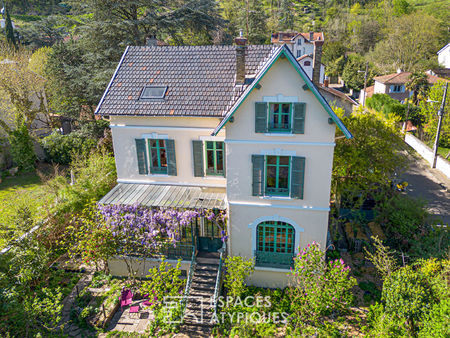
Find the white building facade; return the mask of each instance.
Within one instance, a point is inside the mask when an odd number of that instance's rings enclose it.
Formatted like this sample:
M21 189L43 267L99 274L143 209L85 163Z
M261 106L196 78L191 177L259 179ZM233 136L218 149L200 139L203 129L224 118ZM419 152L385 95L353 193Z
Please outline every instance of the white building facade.
M287 273L292 265L294 254L315 240L325 249L328 224L329 203L336 125L348 139L352 135L333 112L287 46L271 47L246 46L242 41L235 50L229 47L165 47L135 48L126 52L97 110L98 114L110 116L119 185L102 200L107 203L141 203L157 208L163 199L183 199L193 195L195 188L207 197L199 199L201 205L214 204L213 200L222 202L229 217L226 228L228 254L256 259L256 270L249 283L265 287L283 287L287 285ZM167 61L168 55L184 53L183 59L195 63L198 56L202 51L205 59L191 70L192 64L181 65L179 72L153 60L162 59ZM231 63L233 70L229 97L223 99L224 107L216 106L220 92L210 93L218 88L224 90L225 84L217 83L219 76L228 77L221 69L229 69L226 63ZM219 239L216 230L206 234L201 226L200 235L204 240L195 250L218 250L211 241ZM206 91L199 87L197 98L195 91L187 96L184 92L199 84L186 87L180 83L188 82L193 78L202 78L201 85L212 87ZM142 97L148 90L160 94L160 98L142 101ZM129 68L134 69L139 84L130 81L129 91L126 79L130 73ZM162 190L165 195L152 200L150 192ZM128 195L117 199L126 184ZM144 54L152 56L138 62L138 56ZM188 115L189 107L199 108ZM122 100L128 100L128 105L121 105ZM219 54L226 59L218 62ZM208 73L211 67L220 67ZM224 68L217 66L222 61ZM132 94L140 87L139 93Z

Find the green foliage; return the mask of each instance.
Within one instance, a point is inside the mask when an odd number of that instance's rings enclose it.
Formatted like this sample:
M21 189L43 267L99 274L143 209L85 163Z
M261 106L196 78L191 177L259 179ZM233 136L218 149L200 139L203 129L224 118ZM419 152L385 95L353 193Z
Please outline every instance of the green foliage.
M356 198L363 200L368 196L381 189L389 189L390 183L396 172L404 168L407 163L407 159L401 151L405 146L396 123L396 119L391 117L387 119L382 114L363 111L358 111L349 116L342 117L343 122L353 135L353 139L339 139L336 143L334 157L332 191L339 200L344 194L351 199Z
M429 15L421 13L413 13L409 15L405 15L389 20L386 29L388 35L377 44L369 56L369 60L373 62L380 71L385 72L391 72L395 71L399 68L403 71L423 71L437 66L435 53L439 49L441 44L440 40L442 32L439 22L433 17Z
M97 151L91 153L88 158L76 157L71 164L70 169L73 174L75 179L75 184L71 185L68 179L64 176L59 175L52 179L46 182L48 192L55 197L56 203L53 208L56 213L61 214L77 212L82 210L93 201L97 201L107 193L116 183L116 170L114 157L110 154L105 152Z
M388 242L393 247L404 251L408 251L413 241L420 241L420 238L429 231L432 231L429 225L429 214L423 201L417 200L404 195L397 194L383 201L379 208L379 219L385 231L388 238Z
M397 263L393 255L396 251L390 251L389 247L384 246L380 239L377 237L372 237L374 249L375 252L372 253L365 248L364 249L367 259L374 265L382 279L384 279L391 275L397 268Z
M156 313L164 307L167 301L179 301L180 297L183 293L184 281L179 278L181 271L181 263L179 260L176 266L174 267L162 258L160 264L151 268L147 277L149 280L144 282L140 290L142 294L149 294L150 306Z
M394 272L384 280L382 295L382 303L371 306L368 316L368 333L372 336L412 336L429 337L447 336L449 332L448 317L449 309L448 305L449 293L447 282L449 270L449 260L439 261L435 259L419 261L413 265L403 267Z
M361 90L364 86L364 72L366 68L366 61L360 56L356 54L351 54L348 58L343 69L342 78L346 86L355 90ZM367 87L370 85L370 79L372 79L375 74L373 67L369 63Z
M291 319L295 326L302 326L308 323L317 323L321 317L334 313L345 312L349 307L352 301L351 288L356 284L356 280L350 276L350 268L344 264L342 259L337 260L332 260L327 263L324 259L324 253L320 250L320 246L315 242L310 244L295 257L294 262L294 269L290 272L291 280Z
M225 260L225 270L226 272L224 280L224 284L227 290L227 294L231 297L235 298L240 296L246 291L245 281L254 271L255 264L253 259L246 259L240 256L228 256Z
M366 106L371 109L373 109L378 112L383 113L386 118L389 118L389 114L393 114L398 117L404 120L406 113L406 105L401 104L400 102L392 98L387 94L379 94L379 93L372 96L366 99Z
M150 307L153 311L155 315L155 320L150 324L149 331L152 336L161 335L169 332L173 332L182 312L181 303L180 301L183 294L184 281L179 278L181 273L179 260L175 267L168 263L162 258L160 265L154 267L149 270L150 274L147 276L149 280L144 282L140 290L142 294L148 294L149 300L151 304Z
M432 86L429 92L428 100L433 102L427 102L426 100L422 100L419 105L421 110L421 114L425 116L427 122L425 126L424 130L430 139L434 139L436 134L438 121L438 117L437 113L440 108L443 96L445 86L445 82L439 81ZM450 108L450 88L447 94L447 102L444 111L444 117L442 121L441 132L439 143L439 145L445 147L450 148L450 120L449 116Z
M413 270L410 266L406 266L390 275L383 284L382 299L385 304L385 310L388 315L402 319L408 320L408 330L411 334L415 332L417 323L426 311L428 311L433 299L430 290L430 286L425 276Z
M105 269L107 268L107 262L108 258L115 254L118 244L116 242L111 230L106 224L102 216L95 203L85 208L80 215L75 215L71 225L66 228L68 244L71 244L69 253L72 258L79 256L85 264L91 265L95 265L97 271L102 262Z
M11 152L14 163L18 166L19 170L27 172L34 170L37 159L34 150L34 145L27 126L24 121L18 123L18 125L16 129L10 131L8 135L8 139L11 146Z
M11 18L9 12L9 11L6 7L6 15L5 28L5 32L8 43L9 43L12 45L16 46L17 43L15 37L14 30L12 24Z
M77 156L88 156L89 152L96 147L96 140L85 136L81 131L74 131L67 135L63 135L58 131L54 131L51 135L47 136L40 141L45 153L47 161L53 163L66 165L71 163L73 158Z

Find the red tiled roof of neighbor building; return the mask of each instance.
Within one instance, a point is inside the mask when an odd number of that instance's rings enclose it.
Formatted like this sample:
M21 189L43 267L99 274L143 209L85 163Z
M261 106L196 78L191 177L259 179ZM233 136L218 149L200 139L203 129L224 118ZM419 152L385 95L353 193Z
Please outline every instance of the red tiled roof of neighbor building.
M401 73L396 73L375 77L374 76L374 80L381 83L386 84L404 84L408 82L409 78L412 73L410 72L399 72ZM433 75L427 74L426 74L428 78L428 83L433 84L440 80L443 81L448 81L444 79Z
M283 43L290 42L300 35L307 41L311 41L310 38L310 34L308 31L307 33L303 32L276 32L278 33L273 33L271 37L271 42L274 43ZM324 40L324 36L323 32L314 32L313 35L313 40Z

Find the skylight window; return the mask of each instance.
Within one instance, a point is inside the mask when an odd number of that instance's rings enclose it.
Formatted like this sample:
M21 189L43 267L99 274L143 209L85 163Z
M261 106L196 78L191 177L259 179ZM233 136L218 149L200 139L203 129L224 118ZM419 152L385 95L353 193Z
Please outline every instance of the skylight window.
M162 99L165 97L167 90L168 86L145 86L141 94L140 99Z

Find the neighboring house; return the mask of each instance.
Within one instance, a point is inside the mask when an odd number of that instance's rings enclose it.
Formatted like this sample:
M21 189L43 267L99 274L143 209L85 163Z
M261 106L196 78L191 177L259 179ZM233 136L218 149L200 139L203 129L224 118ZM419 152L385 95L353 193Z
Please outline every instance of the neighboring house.
M358 106L358 103L352 98L350 96L339 90L334 88L328 87L328 83L326 79L323 86L319 86L318 88L320 92L326 100L331 106L336 106L336 107L344 109L346 115L350 115L353 111L354 107Z
M447 45L442 48L437 52L438 56L438 60L439 64L446 68L450 68L450 43L447 44Z
M310 32L306 33L292 32L278 32L272 34L271 39L271 43L278 45L282 45L286 44L288 46L295 57L298 58L304 55L312 55L314 52L314 41L324 41L324 36L323 32Z
M394 99L402 102L413 94L406 89L406 84L409 80L411 73L409 72L398 72L396 73L390 74L382 76L374 77L374 82L373 94L379 94L377 93L387 94ZM438 81L443 79L433 75L427 74L429 84L432 85Z
M237 46L127 47L117 68L98 106L96 114L110 117L118 179L118 184L100 202L106 204L142 204L150 207L213 208L225 210L229 216L226 228L228 253L256 259L256 270L250 280L250 284L267 287L283 287L287 285L287 274L297 251L316 240L325 250L328 225L330 192L336 125L348 139L352 136L330 107L298 62L287 45L247 46L245 37L235 39ZM191 233L198 233L198 239L192 241L198 251L217 251L221 245L221 229L203 218L194 223Z
M300 64L310 79L312 80L313 76L314 61L313 56L314 58L314 53L312 54L306 54L298 58L297 59L297 60ZM325 66L324 64L320 62L319 82L320 84L324 84L325 74Z
M3 29L6 27L6 20L4 19L0 19L0 28ZM11 20L12 26L14 30L16 27L14 23L15 22Z

